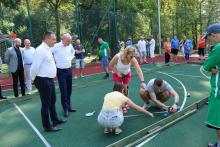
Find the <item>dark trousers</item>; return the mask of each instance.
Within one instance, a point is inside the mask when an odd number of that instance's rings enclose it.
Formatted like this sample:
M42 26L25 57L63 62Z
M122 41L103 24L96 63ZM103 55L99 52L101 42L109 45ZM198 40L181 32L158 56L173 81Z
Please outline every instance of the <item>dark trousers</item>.
M55 87L53 79L43 77L39 77L37 76L34 82L36 87L38 90L40 94L41 102L42 106L41 107L41 114L43 126L44 128L48 128L51 127L50 120L49 120L51 117L51 121L53 121L54 122L58 120L57 116L56 109L55 105L56 101Z
M61 103L64 110L64 111L69 109L70 107L71 109L71 100L70 96L71 98L72 88L72 68L64 69L59 69L58 67L57 72L57 74L59 86L61 94Z
M189 53L185 53L185 59L188 60L189 60Z
M18 97L18 81L19 79L21 90L21 94L24 95L25 95L25 88L24 73L24 69L22 68L23 69L18 69L16 72L12 73L13 82L13 86L14 96L17 97Z
M3 97L2 93L1 84L0 87L0 97Z
M165 53L165 63L169 63L170 61L170 54L169 53Z
M198 50L198 54L204 56L205 54L204 50L206 49L202 48L199 48Z

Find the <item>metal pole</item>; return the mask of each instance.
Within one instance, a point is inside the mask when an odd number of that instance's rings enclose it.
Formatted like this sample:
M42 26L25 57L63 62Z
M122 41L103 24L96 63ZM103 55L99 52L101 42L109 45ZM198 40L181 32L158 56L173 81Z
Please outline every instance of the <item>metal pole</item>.
M160 0L158 0L158 33L159 47L159 55L161 55L161 33L160 20Z
M31 42L33 42L33 38L32 25L30 14L29 0L26 0L26 5L28 14L29 28L29 33Z
M204 1L201 1L200 4L200 35L202 35L202 2Z

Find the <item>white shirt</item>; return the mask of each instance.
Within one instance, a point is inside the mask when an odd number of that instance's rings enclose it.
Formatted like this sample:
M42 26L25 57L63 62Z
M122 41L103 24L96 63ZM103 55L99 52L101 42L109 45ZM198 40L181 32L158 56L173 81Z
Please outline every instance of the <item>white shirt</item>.
M22 50L23 54L24 65L25 64L31 65L33 61L33 59L35 52L35 48L31 47L27 48L24 47Z
M140 52L146 52L146 41L144 40L139 40L137 45Z
M72 64L72 60L74 57L75 51L72 45L71 44L67 46L64 46L62 42L58 42L60 43L56 43L52 49L52 52L54 56L54 60L55 58L57 68L64 69L70 68L72 66L71 62Z
M154 38L152 38L149 43L150 45L150 50L154 51L155 49L155 42Z
M51 50L51 48L44 42L42 42L42 44L36 48L36 51L33 60L33 62L31 66L31 78L33 81L36 77L37 76L41 77L54 78L56 77L57 70L56 67Z
M116 68L119 72L124 74L127 75L128 73L129 71L130 73L130 68L131 64L130 63L126 65L122 63L121 58L121 53L118 53L118 61L115 67L116 67Z

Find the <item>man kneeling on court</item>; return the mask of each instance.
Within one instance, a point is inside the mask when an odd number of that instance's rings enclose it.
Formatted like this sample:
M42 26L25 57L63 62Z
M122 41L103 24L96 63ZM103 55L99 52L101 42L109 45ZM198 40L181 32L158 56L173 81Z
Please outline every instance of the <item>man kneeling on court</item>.
M168 82L159 78L156 78L152 79L148 82L147 87L146 89L141 88L140 91L140 95L141 97L144 102L144 104L143 108L148 109L150 106L149 100L151 100L159 107L164 110L168 110L168 107L170 112L176 112L178 107L179 97L179 96L177 93ZM169 106L165 105L165 103L171 96L174 98L174 102L172 106Z

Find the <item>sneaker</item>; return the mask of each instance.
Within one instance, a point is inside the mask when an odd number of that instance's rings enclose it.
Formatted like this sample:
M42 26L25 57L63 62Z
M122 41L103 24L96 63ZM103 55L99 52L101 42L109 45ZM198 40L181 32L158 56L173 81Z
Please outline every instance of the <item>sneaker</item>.
M77 76L74 76L74 79L77 79Z
M190 97L191 96L189 92L187 92L187 97Z
M80 77L83 78L85 76L81 74Z
M7 97L3 96L1 96L0 99L7 99Z
M130 108L130 107L127 103L125 106L128 111Z
M152 105L148 102L149 103L144 103L143 108L145 109L149 109L151 106Z
M126 107L124 107L122 108L123 112L124 113L128 113L128 111Z
M31 95L31 92L28 92L27 95Z
M218 143L213 144L209 143L208 146L209 147L218 147Z
M107 74L102 78L105 79L109 79L109 74Z

